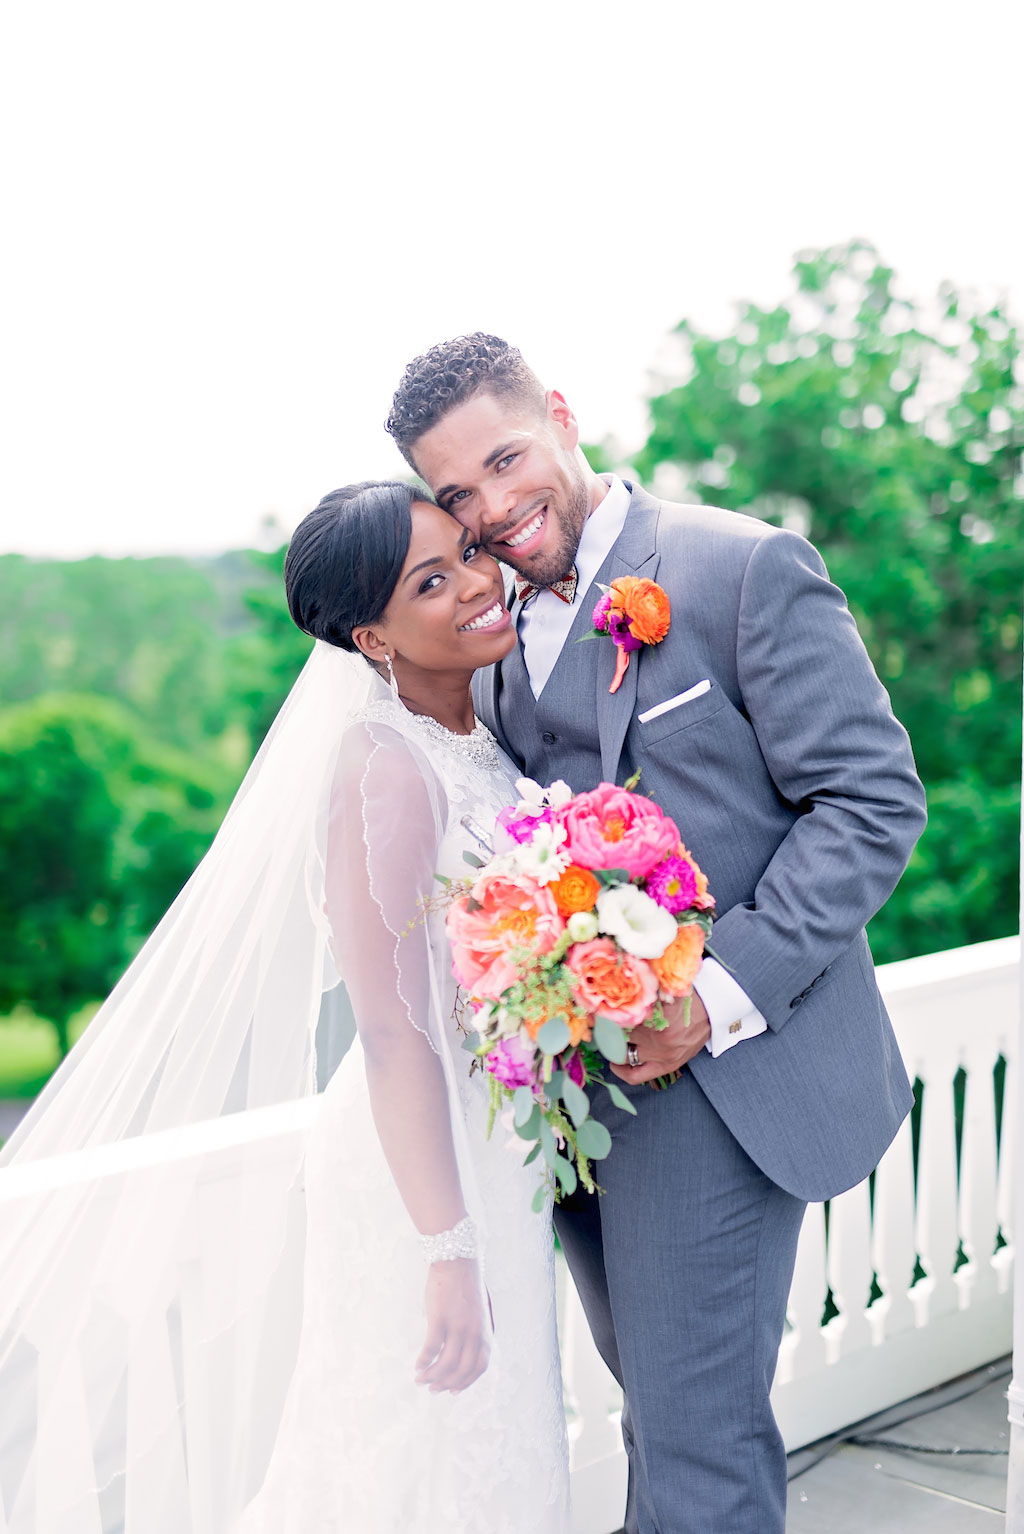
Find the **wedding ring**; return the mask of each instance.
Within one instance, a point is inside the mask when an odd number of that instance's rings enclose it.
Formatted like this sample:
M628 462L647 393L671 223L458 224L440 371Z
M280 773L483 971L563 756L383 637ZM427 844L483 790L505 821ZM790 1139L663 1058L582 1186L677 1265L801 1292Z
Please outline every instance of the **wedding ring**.
M634 1068L639 1067L641 1063L637 1046L634 1042L630 1041L627 1044L627 1062L629 1067Z

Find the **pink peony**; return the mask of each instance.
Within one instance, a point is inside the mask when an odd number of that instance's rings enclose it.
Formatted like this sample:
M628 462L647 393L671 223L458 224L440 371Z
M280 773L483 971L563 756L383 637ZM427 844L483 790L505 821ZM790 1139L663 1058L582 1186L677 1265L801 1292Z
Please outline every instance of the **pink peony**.
M695 903L697 892L697 878L692 862L673 855L653 869L646 879L646 893L659 904L674 915L686 910Z
M566 958L566 965L575 977L575 988L578 999L589 1012L605 1016L625 1027L631 1028L645 1022L658 996L658 982L649 963L619 949L612 939L603 937L572 946Z
M509 955L516 947L543 953L554 947L565 926L550 891L525 876L513 878L503 873L484 874L475 882L470 900L462 900L449 910L446 925L453 952L453 972L456 979L478 997L498 998L518 977Z
M532 1085L534 1081L534 1053L515 1036L502 1039L484 1058L485 1068L503 1085L511 1089Z
M631 878L642 878L678 849L680 836L675 825L652 800L607 783L601 783L594 791L576 795L554 818L566 828L567 838L564 849L574 863L590 870L624 868Z

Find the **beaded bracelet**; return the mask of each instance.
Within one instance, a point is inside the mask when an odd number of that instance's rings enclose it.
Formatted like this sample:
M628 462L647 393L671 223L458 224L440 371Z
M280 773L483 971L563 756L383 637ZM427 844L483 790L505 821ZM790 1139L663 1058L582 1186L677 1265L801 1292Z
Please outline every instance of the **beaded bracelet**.
M476 1233L474 1223L468 1214L460 1222L450 1229L433 1235L420 1235L418 1239L425 1260L428 1264L461 1258L475 1258L477 1254Z

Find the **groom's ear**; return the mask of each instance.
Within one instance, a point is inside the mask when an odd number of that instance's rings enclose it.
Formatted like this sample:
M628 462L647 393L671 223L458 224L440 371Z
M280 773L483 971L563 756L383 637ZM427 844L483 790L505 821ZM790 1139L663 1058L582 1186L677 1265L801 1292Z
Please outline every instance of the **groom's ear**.
M570 450L577 446L579 439L579 428L571 408L563 396L556 390L549 390L546 395L547 415L549 421Z

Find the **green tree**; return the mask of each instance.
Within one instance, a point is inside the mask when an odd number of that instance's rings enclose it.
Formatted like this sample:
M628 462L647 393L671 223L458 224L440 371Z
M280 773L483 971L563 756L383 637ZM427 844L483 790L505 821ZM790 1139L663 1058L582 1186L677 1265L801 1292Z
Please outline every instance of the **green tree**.
M650 399L651 430L636 467L668 494L738 509L804 533L822 550L834 579L845 589L874 663L909 731L930 801L932 821L898 890L871 928L877 958L888 959L1016 932L1021 698L1021 603L1024 592L1024 378L1018 329L1001 305L982 307L947 284L934 305L911 304L897 295L893 273L864 241L798 256L792 299L770 310L744 304L732 333L714 338L684 320L677 329L679 372Z
M23 1002L55 1027L62 1055L68 1050L68 1021L85 1003L102 999L203 854L230 795L231 779L223 768L203 766L146 737L130 714L112 700L72 695L48 695L0 713L0 1014Z

